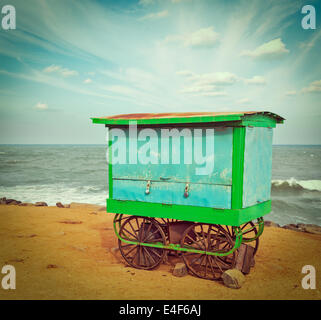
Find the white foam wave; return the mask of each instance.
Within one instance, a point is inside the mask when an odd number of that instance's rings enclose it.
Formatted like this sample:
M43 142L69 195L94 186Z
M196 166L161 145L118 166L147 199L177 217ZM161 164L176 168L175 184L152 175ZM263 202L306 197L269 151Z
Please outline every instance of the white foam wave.
M106 199L108 195L107 189L100 192L88 193L89 190L97 190L97 186L82 186L72 187L64 185L56 184L48 185L21 185L17 186L7 187L0 186L0 197L12 198L24 202L29 202L34 203L39 201L43 201L50 205L55 205L58 201L67 204L73 202L86 203L102 205L102 206L106 204Z
M278 187L283 186L287 186L296 188L300 187L307 190L314 191L321 191L321 180L296 180L295 178L291 178L287 180L272 180L272 185Z

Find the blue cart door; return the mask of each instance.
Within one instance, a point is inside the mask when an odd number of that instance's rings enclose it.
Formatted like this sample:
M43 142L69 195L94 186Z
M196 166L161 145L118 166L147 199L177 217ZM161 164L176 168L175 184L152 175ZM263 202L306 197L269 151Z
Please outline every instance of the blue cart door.
M136 141L126 129L122 137L117 137L119 142L126 146L126 163L113 163L113 199L199 206L231 209L233 129L228 127L203 129L185 128L178 129L168 128L158 128L152 131L138 129L137 156L134 160L130 154L130 144ZM113 148L113 159L117 160L117 148ZM149 193L145 193L149 182ZM137 163L129 164L130 156L132 161ZM186 189L189 194L184 196Z

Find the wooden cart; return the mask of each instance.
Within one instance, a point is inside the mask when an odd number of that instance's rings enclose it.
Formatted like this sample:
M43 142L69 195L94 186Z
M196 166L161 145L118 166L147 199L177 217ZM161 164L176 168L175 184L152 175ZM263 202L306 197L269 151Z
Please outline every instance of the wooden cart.
M215 280L220 278L222 273L235 265L236 253L242 243L250 243L256 253L264 225L263 216L271 211L270 191L271 187L272 144L272 132L277 123L283 123L283 118L273 113L272 112L224 112L137 114L129 114L97 118L92 118L93 123L103 124L109 128L108 149L109 183L109 196L107 200L107 212L115 213L114 230L119 240L119 249L126 262L133 267L143 269L153 269L162 262L167 250L179 252L189 271L198 277Z

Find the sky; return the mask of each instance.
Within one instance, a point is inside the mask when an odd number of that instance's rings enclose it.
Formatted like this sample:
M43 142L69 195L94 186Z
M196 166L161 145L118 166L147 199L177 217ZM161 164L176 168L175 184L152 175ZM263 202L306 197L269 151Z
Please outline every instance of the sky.
M190 0L124 0L116 1L32 0L26 1L0 0L0 9L8 3L16 8L16 30L5 30L0 26L0 144L104 144L106 136L104 125L92 125L90 118L125 113L150 112L225 111L253 110L274 112L286 118L285 124L277 126L274 132L274 144L321 144L321 1L284 1L253 0L240 1ZM302 29L301 22L305 14L301 14L302 7L308 4L314 6L316 11L316 29ZM0 13L0 19L6 15Z

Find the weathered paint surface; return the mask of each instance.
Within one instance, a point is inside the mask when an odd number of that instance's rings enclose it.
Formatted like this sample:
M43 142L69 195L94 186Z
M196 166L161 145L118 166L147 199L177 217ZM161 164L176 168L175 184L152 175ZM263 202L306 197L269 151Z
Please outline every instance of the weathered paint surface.
M169 148L168 152L169 160L169 164L161 164L161 158L160 154L161 146L161 129L156 129L157 137L151 137L148 141L158 143L158 152L154 156L154 160L159 164L144 164L137 162L137 164L121 164L113 163L113 178L120 179L152 180L157 181L186 182L226 185L232 185L232 159L233 139L232 128L227 127L223 128L216 128L214 131L214 154L205 153L206 146L205 135L205 130L203 130L203 135L201 139L194 140L194 137L180 138L180 150L174 148L174 152L180 152L180 164L172 164L173 157L172 148L172 139L169 139ZM203 175L198 175L196 169L201 168L206 166L195 163L194 154L195 144L202 144L203 155L207 154L208 157L213 164L213 169L209 174ZM129 159L129 137L128 130L125 130L126 136L126 145L127 159ZM141 147L147 142L145 141L138 141L137 148L139 153ZM192 158L191 164L184 164L184 150L186 158ZM185 143L193 146L184 148Z
M169 164L161 164L161 128L156 129L157 136L152 136L147 139L148 143L154 143L158 145L158 151L153 158L156 164L150 163L142 164L137 158L137 164L121 164L113 163L113 198L120 200L142 201L146 202L170 204L188 205L221 208L227 209L231 208L232 161L233 137L232 128L216 128L214 131L214 143L213 152L209 153L206 147L205 130L202 131L203 135L195 139L194 135L187 137L180 137L180 148L172 148L172 138L169 139L169 149L167 150L169 158ZM195 144L202 145L202 152L211 161L212 169L209 174L203 175L197 175L197 168L206 167L195 162L194 155ZM126 144L127 161L129 158L129 143L130 139L128 129L125 136ZM180 164L172 164L174 154L180 152ZM138 141L137 147L138 153L142 151L141 147L146 144L146 140ZM151 180L150 193L147 195L145 194L147 182ZM184 194L186 183L189 183L189 196L186 198ZM185 159L191 159L190 164L184 164L184 150L185 152Z
M272 141L273 129L271 128L255 127L246 127L244 161L243 204L243 208L251 206L269 200L271 192L271 180L272 158Z
M184 197L185 183L167 182L151 182L149 194L145 194L147 182L145 181L131 180L119 180L115 179L113 187L114 189L113 198L119 200L124 200L139 201L155 203L185 205L207 207L211 207L223 209L231 209L231 186L202 184L190 184L189 190L189 194L187 198Z

